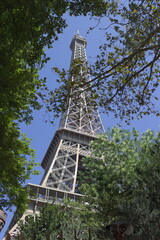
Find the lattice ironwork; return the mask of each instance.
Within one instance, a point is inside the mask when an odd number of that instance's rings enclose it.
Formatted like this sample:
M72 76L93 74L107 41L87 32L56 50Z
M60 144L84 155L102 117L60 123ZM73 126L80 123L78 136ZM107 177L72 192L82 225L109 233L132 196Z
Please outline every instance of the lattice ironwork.
M90 101L90 93L84 89L84 88L77 85L72 89L71 90L71 96L68 102L66 111L62 114L62 117L60 123L59 128L65 128L83 133L88 134L95 136L97 136L103 133L104 131L102 123L96 106L91 104ZM87 71L87 61L85 48L86 46L86 40L83 38L78 34L73 37L71 44L72 56L72 61L79 58L83 61L85 68L80 70L79 75L77 76L72 76L72 80L77 83L76 79L77 81L81 75L85 80L86 82L90 80L90 76L88 72Z
M66 131L63 136L61 134L59 143L56 148L55 153L51 160L49 160L46 157L44 161L46 166L42 163L43 167L47 169L44 179L43 177L42 185L45 186L59 189L61 190L74 192L77 191L78 181L77 177L79 169L82 168L81 160L83 156L88 156L91 154L89 148L90 138L95 139L99 135L104 132L100 117L97 108L89 103L90 99L90 95L89 92L85 92L84 89L77 86L73 89L71 89L72 94L68 102L66 111L62 115L61 122L60 120L59 130L66 129L70 132L69 136ZM85 49L86 45L86 40L77 33L72 40L71 44L72 56L72 60L71 62L77 58L81 58L85 65L86 63L86 53ZM88 136L87 141L84 142L82 138L83 135ZM88 73L85 73L86 81L88 81L90 77ZM75 139L75 132L78 133ZM80 74L84 74L81 71ZM82 139L80 142L80 138Z
M91 153L88 146L86 145L80 144L80 143L62 139L60 143L52 163L48 172L42 184L48 187L57 188L61 190L70 191L75 192L77 188L77 174L78 168L81 164L81 160L82 156L89 156Z
M46 153L41 165L45 170L45 172L40 185L34 185L30 184L28 185L34 194L29 196L29 203L28 210L23 215L21 219L23 220L27 214L38 214L40 208L47 202L51 203L56 197L57 201L66 197L76 200L80 198L81 194L78 194L78 172L83 170L82 162L81 160L83 156L90 156L91 152L89 147L90 141L95 139L104 132L100 117L97 108L89 103L90 99L90 95L81 88L76 88L71 90L72 94L68 101L66 111L62 115L59 128L56 132ZM70 47L72 51L71 63L75 58L81 58L85 66L87 63L86 53L85 49L86 45L86 40L78 34L73 37ZM9 228L9 234L14 240L14 237L17 233L17 223L14 217ZM84 75L88 81L90 77L89 75L86 71ZM79 73L83 75L83 72Z
M103 133L104 131L101 121L98 111L95 107L88 104L87 105L87 100L89 97L87 99L87 93L86 95L84 92L80 94L79 98L73 96L69 101L67 112L63 113L59 128L65 128L87 134L95 136L97 136Z

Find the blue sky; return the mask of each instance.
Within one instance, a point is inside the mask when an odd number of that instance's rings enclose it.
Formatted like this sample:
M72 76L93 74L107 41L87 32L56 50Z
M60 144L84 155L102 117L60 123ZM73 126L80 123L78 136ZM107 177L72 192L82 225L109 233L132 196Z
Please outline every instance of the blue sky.
M70 64L71 52L69 46L72 38L79 28L80 34L87 39L87 46L86 50L89 63L93 63L98 52L98 46L105 41L105 37L104 33L97 30L91 31L87 36L86 34L90 26L95 24L86 17L67 17L68 27L64 31L64 33L59 36L59 40L53 44L53 48L45 51L51 59L46 65L44 69L40 72L40 76L47 77L47 82L50 89L54 89L56 85L55 79L56 81L57 75L50 69L53 67L58 67L68 69ZM27 134L27 138L28 137L32 139L31 148L35 149L36 153L36 158L37 162L41 163L46 151L55 132L58 126L59 119L55 121L55 125L51 125L49 122L45 123L46 116L43 108L40 112L36 111L34 113L34 119L31 125L27 126L26 127L23 123L21 128L22 132ZM103 124L105 129L113 126L117 124L122 124L124 128L132 128L134 127L141 132L151 129L156 132L160 130L160 118L152 115L145 117L140 120L135 120L131 122L130 127L123 122L118 119L114 119L114 117L110 114L109 116L101 115ZM39 168L42 173L40 176L34 176L28 181L31 183L39 184L43 174L43 169ZM9 224L13 214L9 213L5 227L0 234L0 239L2 239L3 235Z

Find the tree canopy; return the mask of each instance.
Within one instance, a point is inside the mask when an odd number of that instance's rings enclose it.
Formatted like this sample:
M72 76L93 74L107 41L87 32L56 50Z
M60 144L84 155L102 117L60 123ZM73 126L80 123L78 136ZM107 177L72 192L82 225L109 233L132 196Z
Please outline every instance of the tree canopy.
M58 39L58 34L63 32L63 29L67 26L66 19L62 16L67 10L70 15L85 15L88 13L96 15L102 15L107 9L109 3L105 3L101 0L90 3L90 1L51 1L38 1L23 1L23 3L16 1L14 4L9 1L3 1L1 4L1 27L0 34L2 39L0 48L1 58L1 86L0 91L2 113L14 119L29 121L32 117L31 112L32 108L36 109L40 107L37 101L37 89L45 87L45 80L39 79L38 70L42 68L47 59L44 51L44 47L51 47L53 42Z
M106 33L104 43L99 47L100 51L94 64L90 67L91 79L86 84L85 76L81 76L79 86L85 89L83 91L91 91L92 99L96 101L97 105L101 107L102 111L106 113L113 112L116 117L129 121L135 117L139 118L152 113L159 117L160 113L160 110L158 106L159 95L158 90L160 73L159 70L160 48L160 28L159 24L160 14L160 6L158 0L146 0L134 1L131 0L127 1L119 1L113 11L111 11L107 14L102 16L97 19L97 27ZM69 80L64 75L64 70L60 74L62 86L68 84L68 89L77 83L67 81ZM60 98L65 98L64 92L61 91L62 87L54 92L57 103L59 107L58 109L62 107L59 101ZM89 30L92 31L93 27Z
M81 191L86 197L86 201L91 209L92 208L95 213L96 221L101 223L102 228L113 222L127 222L133 225L134 233L129 239L150 239L157 239L160 233L159 227L160 221L159 214L160 202L159 189L160 179L159 175L160 169L159 163L160 157L160 132L155 137L153 131L149 130L140 135L134 128L132 132L114 127L113 129L108 129L107 136L103 136L92 143L93 157L83 159L83 164L85 168L85 172L82 176L82 183Z
M20 134L20 130L15 123L9 121L5 122L5 126L0 123L1 127L0 138L1 139L0 150L1 154L0 155L1 181L0 179L0 208L12 210L13 206L17 206L19 211L24 211L26 205L27 193L24 186L26 180L30 178L30 174L38 174L38 171L32 169L36 166L35 159L34 150L30 148L30 142L28 138L24 134Z
M45 239L47 240L64 239L68 240L73 239L84 239L88 240L89 232L89 227L93 225L92 213L86 210L85 206L79 204L77 209L77 204L66 200L61 204L55 205L57 204L47 204L40 209L40 214L35 216L28 215L25 220L25 223L21 223L20 228L21 235L16 239L39 240Z

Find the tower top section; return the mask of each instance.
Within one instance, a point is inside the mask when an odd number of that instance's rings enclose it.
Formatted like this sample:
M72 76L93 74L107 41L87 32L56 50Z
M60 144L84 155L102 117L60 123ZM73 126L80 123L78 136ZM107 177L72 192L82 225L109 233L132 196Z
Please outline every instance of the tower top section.
M97 137L104 132L103 126L99 115L97 107L93 104L91 104L90 100L91 96L90 92L85 90L85 85L82 87L76 84L70 90L71 94L66 105L66 110L62 114L62 115L59 127L60 130L64 129L84 135L87 135L91 137ZM90 80L90 76L87 63L86 50L87 41L84 37L80 36L79 32L74 36L71 42L70 46L72 53L70 70L73 70L74 66L72 66L73 60L79 59L83 62L79 66L78 73L77 71L75 75L71 73L71 80L75 83L86 82Z
M87 43L86 39L81 36L80 37L79 31L78 29L76 36L75 34L71 42L70 47L70 48L72 52L72 56L71 61L77 58L80 58L85 61L87 60L85 48L86 48Z
M84 37L80 36L79 31L78 29L76 36L75 34L74 37L72 39L70 46L71 51L74 51L75 44L77 43L83 46L84 47L86 47L87 43L86 39Z

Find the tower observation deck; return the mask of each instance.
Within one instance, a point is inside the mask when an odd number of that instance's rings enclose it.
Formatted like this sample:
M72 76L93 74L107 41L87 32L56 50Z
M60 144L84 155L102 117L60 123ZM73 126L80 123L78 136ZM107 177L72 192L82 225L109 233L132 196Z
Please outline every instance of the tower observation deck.
M89 145L91 141L96 139L101 134L104 132L103 126L97 109L89 104L90 98L90 94L84 88L77 85L74 89L71 89L72 93L68 99L65 110L62 114L58 130L55 133L41 164L41 165L45 172L41 181L40 185L28 184L28 191L33 193L29 197L29 202L28 209L21 218L23 220L29 214L36 214L39 212L39 208L43 206L47 202L52 203L54 198L60 201L64 198L79 199L81 196L78 191L79 177L79 172L83 170L82 161L81 161L84 156L89 156L91 153ZM71 61L71 68L74 60L80 59L86 70L87 68L86 46L87 44L86 39L82 37L77 33L73 38L70 45L70 48L72 52ZM8 239L14 239L17 233L17 221L16 216L14 216L8 230ZM73 81L78 82L78 77L83 75L86 81L90 81L90 76L88 72L82 68L79 73L79 76L70 76Z

